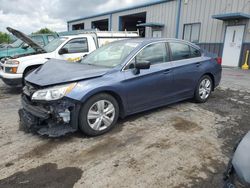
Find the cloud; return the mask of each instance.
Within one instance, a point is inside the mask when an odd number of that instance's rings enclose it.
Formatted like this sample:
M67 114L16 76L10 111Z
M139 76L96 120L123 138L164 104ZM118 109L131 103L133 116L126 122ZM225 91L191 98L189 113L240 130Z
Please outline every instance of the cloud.
M10 26L26 33L30 33L38 30L45 27L49 28L56 31L63 31L67 30L67 21L73 19L88 16L105 12L113 10L127 7L136 5L152 1L150 0L86 0L40 0L36 1L24 0L0 0L0 31L6 31L6 27Z

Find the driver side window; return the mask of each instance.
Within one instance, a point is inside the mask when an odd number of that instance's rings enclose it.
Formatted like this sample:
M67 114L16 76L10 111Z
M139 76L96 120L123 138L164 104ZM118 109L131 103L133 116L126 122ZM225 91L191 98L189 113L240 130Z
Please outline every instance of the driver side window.
M77 38L79 39L74 39L69 41L63 48L64 48L68 49L68 53L79 53L88 52L88 46L87 39L85 38Z
M161 63L167 62L167 54L166 47L165 43L158 43L156 44L152 44L144 48L136 57L136 61L138 62L143 61L147 61L152 65L156 64Z
M169 61L169 57L167 52L166 43L162 42L160 43L152 44L145 47L142 51L137 54L135 58L131 61L129 66L125 69L131 69L134 67L135 61L138 62L148 62L152 65L158 64L161 63L167 62ZM136 57L136 61L135 59Z

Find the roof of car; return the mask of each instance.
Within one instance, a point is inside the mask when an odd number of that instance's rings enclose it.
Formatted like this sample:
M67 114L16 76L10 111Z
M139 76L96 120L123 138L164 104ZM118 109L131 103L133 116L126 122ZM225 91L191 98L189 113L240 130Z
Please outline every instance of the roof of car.
M170 42L178 42L185 43L190 45L195 46L199 48L200 48L200 47L188 41L183 40L174 38L136 38L134 39L127 39L126 41L134 42L138 42L143 44L147 44L155 42L159 42L163 41Z

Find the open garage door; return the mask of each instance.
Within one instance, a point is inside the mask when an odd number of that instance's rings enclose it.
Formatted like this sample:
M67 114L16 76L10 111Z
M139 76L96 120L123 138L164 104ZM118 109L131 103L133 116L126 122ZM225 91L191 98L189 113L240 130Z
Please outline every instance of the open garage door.
M138 28L137 25L138 24L147 22L146 21L146 12L144 12L140 13L134 14L122 16L120 17L119 30L122 31L126 30L129 31L136 31L138 29L141 37L145 37L145 28L142 27Z
M84 30L84 23L79 23L81 24L76 24L72 25L72 30Z
M94 21L92 23L92 29L97 29L103 31L108 31L109 29L109 20L107 19L102 19L104 20L100 20Z

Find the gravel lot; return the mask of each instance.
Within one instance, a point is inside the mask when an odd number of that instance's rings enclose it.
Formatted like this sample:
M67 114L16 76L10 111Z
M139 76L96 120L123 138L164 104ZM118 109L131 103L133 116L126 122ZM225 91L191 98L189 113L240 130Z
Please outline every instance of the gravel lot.
M204 104L196 104L191 101L187 101L128 117L119 121L118 125L111 133L95 138L86 138L80 132L62 138L52 139L31 134L26 134L18 130L18 117L17 112L20 105L20 89L10 89L0 81L0 187L96 187L199 187L222 187L222 176L233 146L236 141L250 129L250 73L235 69L224 69L221 87L214 92L208 102Z

